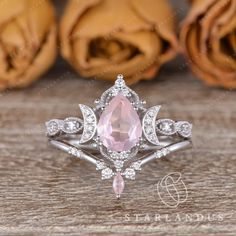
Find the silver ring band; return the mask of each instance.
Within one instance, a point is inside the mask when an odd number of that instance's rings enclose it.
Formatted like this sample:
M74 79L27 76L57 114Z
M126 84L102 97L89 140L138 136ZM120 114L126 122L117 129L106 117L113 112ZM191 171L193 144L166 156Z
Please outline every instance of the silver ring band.
M146 102L139 99L138 95L126 85L122 75L118 75L115 85L104 92L101 97L95 101L96 106L93 108L81 104L79 105L83 118L73 117L69 117L65 119L53 119L46 122L47 134L50 143L54 146L76 157L89 162L95 165L97 170L101 171L102 179L111 179L114 175L113 188L118 198L123 191L124 185L123 177L131 180L135 179L136 172L141 170L141 167L154 160L165 156L174 152L191 146L192 124L186 121L176 121L169 119L156 119L161 107L160 105L154 106L149 108L145 108Z

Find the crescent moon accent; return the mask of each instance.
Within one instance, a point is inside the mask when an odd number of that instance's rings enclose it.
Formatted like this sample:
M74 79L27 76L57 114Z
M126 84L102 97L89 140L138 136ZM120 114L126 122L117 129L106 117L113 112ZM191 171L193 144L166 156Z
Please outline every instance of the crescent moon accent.
M150 108L149 108L146 112L143 118L142 122L142 126L144 135L149 142L155 145L159 145L160 144L156 133L156 118L159 111L161 107L162 106L154 106Z
M79 104L80 109L82 113L83 117L84 124L83 125L83 132L81 138L79 142L82 143L83 143L87 142L93 138L96 132L97 123L97 119L95 114L93 110L89 107L85 105L81 104Z

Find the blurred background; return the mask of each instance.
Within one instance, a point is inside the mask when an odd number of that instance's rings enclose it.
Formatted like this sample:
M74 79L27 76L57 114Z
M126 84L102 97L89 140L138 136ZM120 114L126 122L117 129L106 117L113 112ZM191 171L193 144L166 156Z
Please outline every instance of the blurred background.
M189 71L188 65L186 63L186 59L183 55L179 54L167 63L163 65L161 69L161 73L168 74L183 73ZM168 2L172 5L174 14L173 18L176 19L176 34L178 34L178 30L180 29L180 25L187 13L190 8L190 5L188 1L181 1L169 0ZM74 76L76 76L75 72L71 66L59 55L57 59L56 63L53 68L51 68L50 72L53 73L57 72L62 73L66 70L70 70L73 73L75 73ZM60 19L62 17L64 8L68 2L67 0L63 1L57 0L53 0L56 7L57 13L58 18ZM163 80L162 76L160 76L159 80ZM156 77L158 76L156 73ZM187 83L187 78L186 81Z
M0 0L2 17L0 18L1 36L0 58L1 62L0 73L0 90L27 87L40 78L49 70L55 73L64 71L76 72L77 76L90 79L114 81L117 74L123 73L128 84L134 84L144 80L161 81L160 72L171 73L175 72L180 73L191 71L195 78L201 79L207 86L229 89L236 88L236 22L235 17L236 9L235 0L207 1L191 1L191 5L184 1L159 1L149 0L149 4L142 0L123 0L118 2L113 0L91 1L51 1L47 0L39 1L32 0L10 1ZM192 78L190 74L186 77Z
M182 73L190 70L186 64L186 60L183 55L178 54L174 59L163 65L163 68L161 68L161 73L173 74L177 72ZM169 2L172 4L174 12L174 16L173 16L176 20L176 34L177 34L180 27L180 24L183 20L186 15L190 7L189 2L187 1L180 1L170 0ZM79 77L78 76L73 68L63 59L61 55L59 55L54 66L50 69L49 73L63 73L68 70L72 72L75 77ZM64 10L66 5L68 2L67 0L63 1L57 0L53 0L54 3L56 7L57 15L58 18L61 19ZM159 79L162 80L162 78ZM157 74L156 77L158 76Z

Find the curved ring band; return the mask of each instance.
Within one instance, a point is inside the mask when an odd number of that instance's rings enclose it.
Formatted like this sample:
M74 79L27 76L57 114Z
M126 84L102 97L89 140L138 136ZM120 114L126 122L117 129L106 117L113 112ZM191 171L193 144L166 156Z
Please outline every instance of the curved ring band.
M89 162L99 168L98 165L100 161L100 159L96 156L92 154L87 153L87 151L81 151L83 150L92 148L90 149L94 150L96 148L94 147L82 145L76 145L70 144L74 142L68 142L60 140L54 139L49 139L49 141L52 145L61 150L71 155L81 159ZM166 144L168 142L164 142L165 147L157 150L157 151L150 153L152 154L145 155L137 160L138 161L140 162L140 168L146 164L158 158L160 158L177 151L184 149L189 148L191 144L191 140L184 140L173 143ZM152 150L155 148L151 146L144 150Z

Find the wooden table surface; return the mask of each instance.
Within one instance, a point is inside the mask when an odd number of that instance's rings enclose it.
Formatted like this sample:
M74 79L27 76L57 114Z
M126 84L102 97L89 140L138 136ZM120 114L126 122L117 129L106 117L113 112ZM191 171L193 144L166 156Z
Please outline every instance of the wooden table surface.
M236 93L224 90L208 88L186 71L169 66L153 82L143 82L133 87L149 105L162 104L160 117L189 120L194 124L193 135L194 148L179 152L167 158L158 160L145 167L138 175L136 181L128 181L123 195L120 201L116 200L111 187L111 181L101 181L99 173L95 171L94 166L70 157L66 154L48 145L45 137L44 122L52 118L79 115L78 103L93 105L93 102L111 83L80 79L69 69L60 65L31 87L23 90L1 93L0 105L0 235L134 235L200 235L236 235L236 156L235 152L236 138ZM182 175L182 180L187 189L188 198L176 207L169 207L166 203L167 195L163 202L157 193L157 184L164 176L176 172ZM183 188L179 190L180 198L186 193Z

